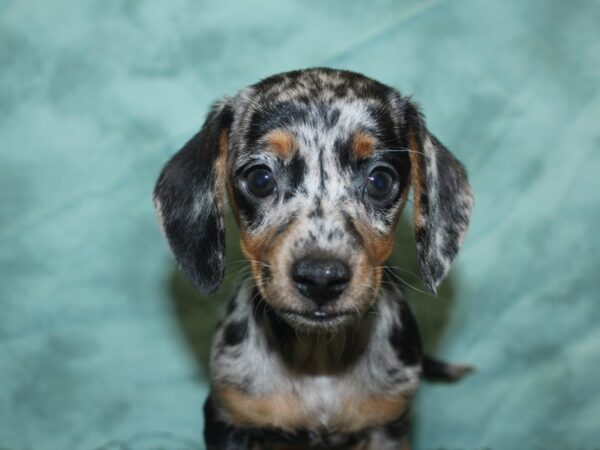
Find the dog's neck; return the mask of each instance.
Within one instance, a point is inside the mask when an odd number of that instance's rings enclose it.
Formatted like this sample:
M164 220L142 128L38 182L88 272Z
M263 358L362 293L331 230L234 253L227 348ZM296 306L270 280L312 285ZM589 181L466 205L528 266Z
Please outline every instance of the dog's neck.
M292 371L300 375L334 375L345 371L357 361L367 349L370 338L373 332L376 316L371 309L348 325L330 332L326 331L312 331L295 329L273 310L257 290L254 291L253 309L256 322L263 327L268 344L271 350L279 354L283 363Z

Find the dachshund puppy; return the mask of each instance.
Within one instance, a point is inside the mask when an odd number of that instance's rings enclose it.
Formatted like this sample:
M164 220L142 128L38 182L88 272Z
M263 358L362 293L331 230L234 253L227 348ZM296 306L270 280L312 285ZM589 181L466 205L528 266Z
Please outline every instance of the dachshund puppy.
M250 262L253 279L240 285L216 331L211 354L211 392L205 406L205 437L208 450L291 449L368 449L379 450L409 448L406 437L409 405L422 374L448 379L458 378L468 369L423 358L419 330L399 288L382 288L385 262L392 250L395 226L412 186L415 239L422 279L433 293L456 257L468 226L473 199L464 168L428 129L416 105L392 88L357 73L319 68L274 75L214 104L201 130L166 164L154 191L154 202L164 234L181 269L202 293L213 293L223 280L225 247L224 210L227 196L239 226L242 250Z

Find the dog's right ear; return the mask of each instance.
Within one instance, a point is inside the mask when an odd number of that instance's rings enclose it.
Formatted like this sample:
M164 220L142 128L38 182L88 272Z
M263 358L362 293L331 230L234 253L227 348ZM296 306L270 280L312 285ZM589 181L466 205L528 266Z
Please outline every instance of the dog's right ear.
M409 155L411 163L411 179L414 197L413 212L417 250L422 278L429 290L434 293L456 257L461 246L469 224L473 202L473 198L465 168L450 152L427 128L423 117L416 106L409 99L403 99Z
M189 140L182 149L177 152L165 166L157 182L154 192L154 203L162 229L177 262L183 271L196 287L203 293L213 293L220 285L223 278L225 265L225 246L224 205L228 135L233 117L232 107L225 101L216 103L211 109L201 130Z

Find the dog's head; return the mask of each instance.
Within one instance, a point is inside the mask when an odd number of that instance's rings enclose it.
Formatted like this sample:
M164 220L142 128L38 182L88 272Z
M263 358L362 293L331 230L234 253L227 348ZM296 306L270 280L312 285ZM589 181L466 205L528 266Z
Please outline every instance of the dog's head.
M225 266L224 203L227 194L240 228L242 250L250 261L255 282L265 300L290 324L298 328L323 329L344 324L365 312L378 296L384 262L392 251L395 226L411 185L413 194L415 236L422 278L432 292L447 272L458 251L469 223L472 199L464 168L428 130L416 106L393 89L356 73L326 69L313 69L277 75L266 79L214 105L201 130L168 162L157 183L154 197L161 224L178 263L197 288L206 293L214 292L222 281Z

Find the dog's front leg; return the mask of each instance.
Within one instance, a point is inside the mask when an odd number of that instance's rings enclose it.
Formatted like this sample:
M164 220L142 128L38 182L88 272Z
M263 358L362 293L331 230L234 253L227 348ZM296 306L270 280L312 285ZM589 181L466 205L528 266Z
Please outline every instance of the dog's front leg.
M249 430L239 428L225 422L219 417L212 400L210 396L206 400L204 407L204 434L207 450L251 450L251 438Z

